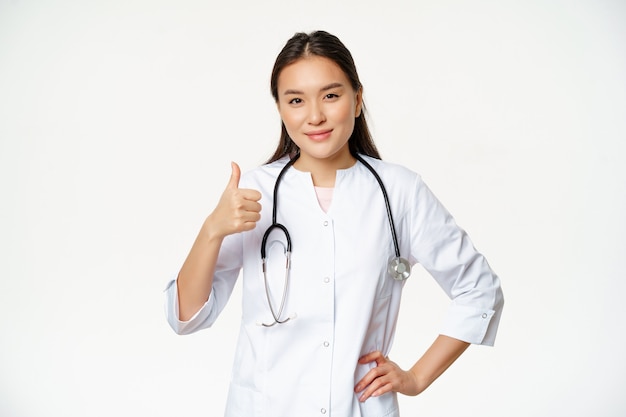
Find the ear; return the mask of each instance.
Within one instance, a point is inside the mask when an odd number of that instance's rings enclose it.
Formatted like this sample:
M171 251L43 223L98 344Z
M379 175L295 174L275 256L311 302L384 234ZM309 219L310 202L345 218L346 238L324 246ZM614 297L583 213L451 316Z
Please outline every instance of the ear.
M363 104L363 88L359 87L358 91L357 89L355 100L356 98L355 114L355 118L357 118L361 115Z

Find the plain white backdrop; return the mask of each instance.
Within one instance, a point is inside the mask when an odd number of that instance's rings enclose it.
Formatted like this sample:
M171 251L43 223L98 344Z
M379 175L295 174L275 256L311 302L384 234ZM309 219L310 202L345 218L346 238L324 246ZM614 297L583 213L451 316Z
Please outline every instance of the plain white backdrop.
M371 126L384 159L404 164L420 173L502 278L506 304L495 348L473 347L421 396L400 398L404 416L622 416L626 414L625 306L626 204L626 5L622 0L330 1L40 1L0 0L0 415L4 417L219 416L223 412L240 310L239 287L215 328L188 336L176 336L167 326L163 311L163 287L177 272L201 224L216 203L230 175L231 159L247 171L266 160L277 143L280 122L269 92L269 76L276 54L295 31L327 30L339 36L353 53L364 86ZM425 272L418 270L407 284L392 358L403 367L410 367L434 339L448 300Z

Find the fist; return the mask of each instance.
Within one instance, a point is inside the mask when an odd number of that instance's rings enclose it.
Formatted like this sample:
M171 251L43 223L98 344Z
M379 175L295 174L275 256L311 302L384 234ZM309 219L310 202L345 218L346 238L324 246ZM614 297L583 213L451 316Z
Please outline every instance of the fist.
M241 174L240 168L235 162L231 162L232 173L228 183L215 210L210 215L207 221L211 223L211 229L215 231L220 236L224 237L231 234L254 229L260 218L261 205L259 201L261 198L261 194L258 190L238 188Z

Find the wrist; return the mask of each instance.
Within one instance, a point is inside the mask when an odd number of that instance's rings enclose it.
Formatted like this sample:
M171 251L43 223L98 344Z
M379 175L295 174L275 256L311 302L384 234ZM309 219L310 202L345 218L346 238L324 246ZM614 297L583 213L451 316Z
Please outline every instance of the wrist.
M414 367L409 370L408 373L413 381L414 389L414 395L418 395L424 391L428 387L432 381L425 377L424 374Z
M219 222L212 216L214 215L209 215L205 220L201 228L200 233L201 238L207 243L221 243L224 238L227 235L221 230Z

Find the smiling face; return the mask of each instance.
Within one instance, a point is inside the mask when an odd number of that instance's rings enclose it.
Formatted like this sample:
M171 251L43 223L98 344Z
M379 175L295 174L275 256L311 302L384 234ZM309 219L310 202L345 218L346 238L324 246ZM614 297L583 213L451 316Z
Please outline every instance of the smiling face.
M290 137L300 149L300 157L295 166L302 170L313 171L319 166L332 167L339 169L350 167L355 161L349 150L348 141L354 129L355 119L361 112L362 102L361 90L355 92L348 78L338 65L328 58L316 56L309 56L300 59L284 68L278 78L278 96L277 105L281 118Z

